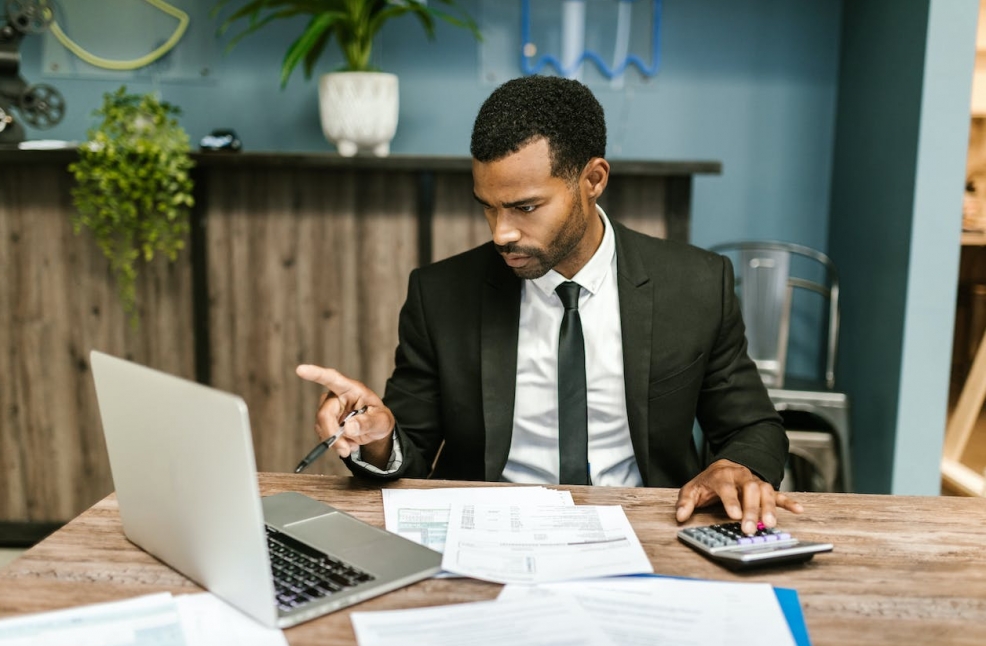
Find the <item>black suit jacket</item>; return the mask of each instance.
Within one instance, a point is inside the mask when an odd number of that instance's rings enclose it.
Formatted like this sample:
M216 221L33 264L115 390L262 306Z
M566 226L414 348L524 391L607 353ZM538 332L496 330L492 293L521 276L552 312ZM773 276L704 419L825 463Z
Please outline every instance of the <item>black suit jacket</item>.
M780 483L787 454L787 438L755 367L747 355L744 328L734 291L732 267L724 257L691 246L649 237L613 223L616 244L627 412L634 453L645 486L681 486L704 469L694 444L692 429L697 416L714 459L727 458L744 465L775 486ZM404 463L392 477L433 477L447 479L499 481L506 462L511 442L515 389L521 282L489 243L411 273L407 298L400 315L395 371L387 384L384 400L396 416ZM350 462L353 472L373 476Z

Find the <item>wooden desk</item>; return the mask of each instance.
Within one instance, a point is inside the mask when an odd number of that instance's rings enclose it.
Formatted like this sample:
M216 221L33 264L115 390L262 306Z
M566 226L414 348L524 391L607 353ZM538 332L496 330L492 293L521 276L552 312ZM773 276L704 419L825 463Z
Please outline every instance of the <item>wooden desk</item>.
M834 540L836 552L819 555L807 565L743 575L736 574L712 564L676 540L673 508L677 490L569 487L577 504L622 504L657 573L735 581L762 581L799 591L811 639L816 646L839 645L964 644L982 646L986 639L986 499L956 497L909 497L842 494L799 494L808 512L799 516L781 513L782 525L804 539ZM122 534L115 497L109 496L0 571L0 616L54 609L86 603L121 599L157 591L194 592L200 588L130 544ZM292 489L329 503L373 524L384 526L380 488L346 477L261 474L260 482L263 495ZM442 579L425 581L354 607L360 610L394 609L494 599L501 586L473 580ZM355 644L348 609L287 630L287 639L293 646L327 646ZM469 483L405 480L390 486L404 488L465 486ZM694 524L717 522L724 516L706 511L690 521Z

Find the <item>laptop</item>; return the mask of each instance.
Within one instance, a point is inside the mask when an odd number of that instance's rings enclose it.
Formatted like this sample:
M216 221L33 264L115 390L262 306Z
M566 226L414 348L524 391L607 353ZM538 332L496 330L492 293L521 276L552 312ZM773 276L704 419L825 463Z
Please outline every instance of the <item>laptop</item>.
M442 554L361 521L320 501L292 492L260 498L247 407L240 397L96 351L90 353L98 403L124 531L130 541L251 617L268 627L289 627L432 576L440 570Z

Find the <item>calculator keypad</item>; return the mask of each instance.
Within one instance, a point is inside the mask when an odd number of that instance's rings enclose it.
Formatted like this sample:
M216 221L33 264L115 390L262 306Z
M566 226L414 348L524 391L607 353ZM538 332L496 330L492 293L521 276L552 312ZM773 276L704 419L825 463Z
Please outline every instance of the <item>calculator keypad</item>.
M758 522L757 531L749 537L743 533L739 522L715 525L687 528L680 530L690 538L699 543L711 552L751 549L769 545L784 545L793 544L799 542L787 532L773 528L768 528Z

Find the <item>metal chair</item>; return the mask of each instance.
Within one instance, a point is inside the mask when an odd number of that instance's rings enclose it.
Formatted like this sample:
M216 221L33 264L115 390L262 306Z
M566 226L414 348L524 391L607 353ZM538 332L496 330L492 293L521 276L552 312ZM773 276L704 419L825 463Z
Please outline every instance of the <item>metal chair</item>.
M850 441L849 402L846 394L835 389L835 365L839 328L839 282L836 267L826 255L808 247L791 243L768 241L726 242L710 248L732 260L736 273L736 287L746 328L749 354L758 367L771 399L785 421L791 443L791 454L814 462L813 467L823 478L827 491L852 491ZM819 339L821 361L812 376L801 377L789 375L788 358L792 321L800 305L812 310L810 298L798 296L803 293L821 299L821 306L813 309L825 312L825 339ZM807 432L826 432L834 436L836 451L819 450L827 443L825 438L812 436ZM802 426L805 416L799 413L809 414L814 422Z

